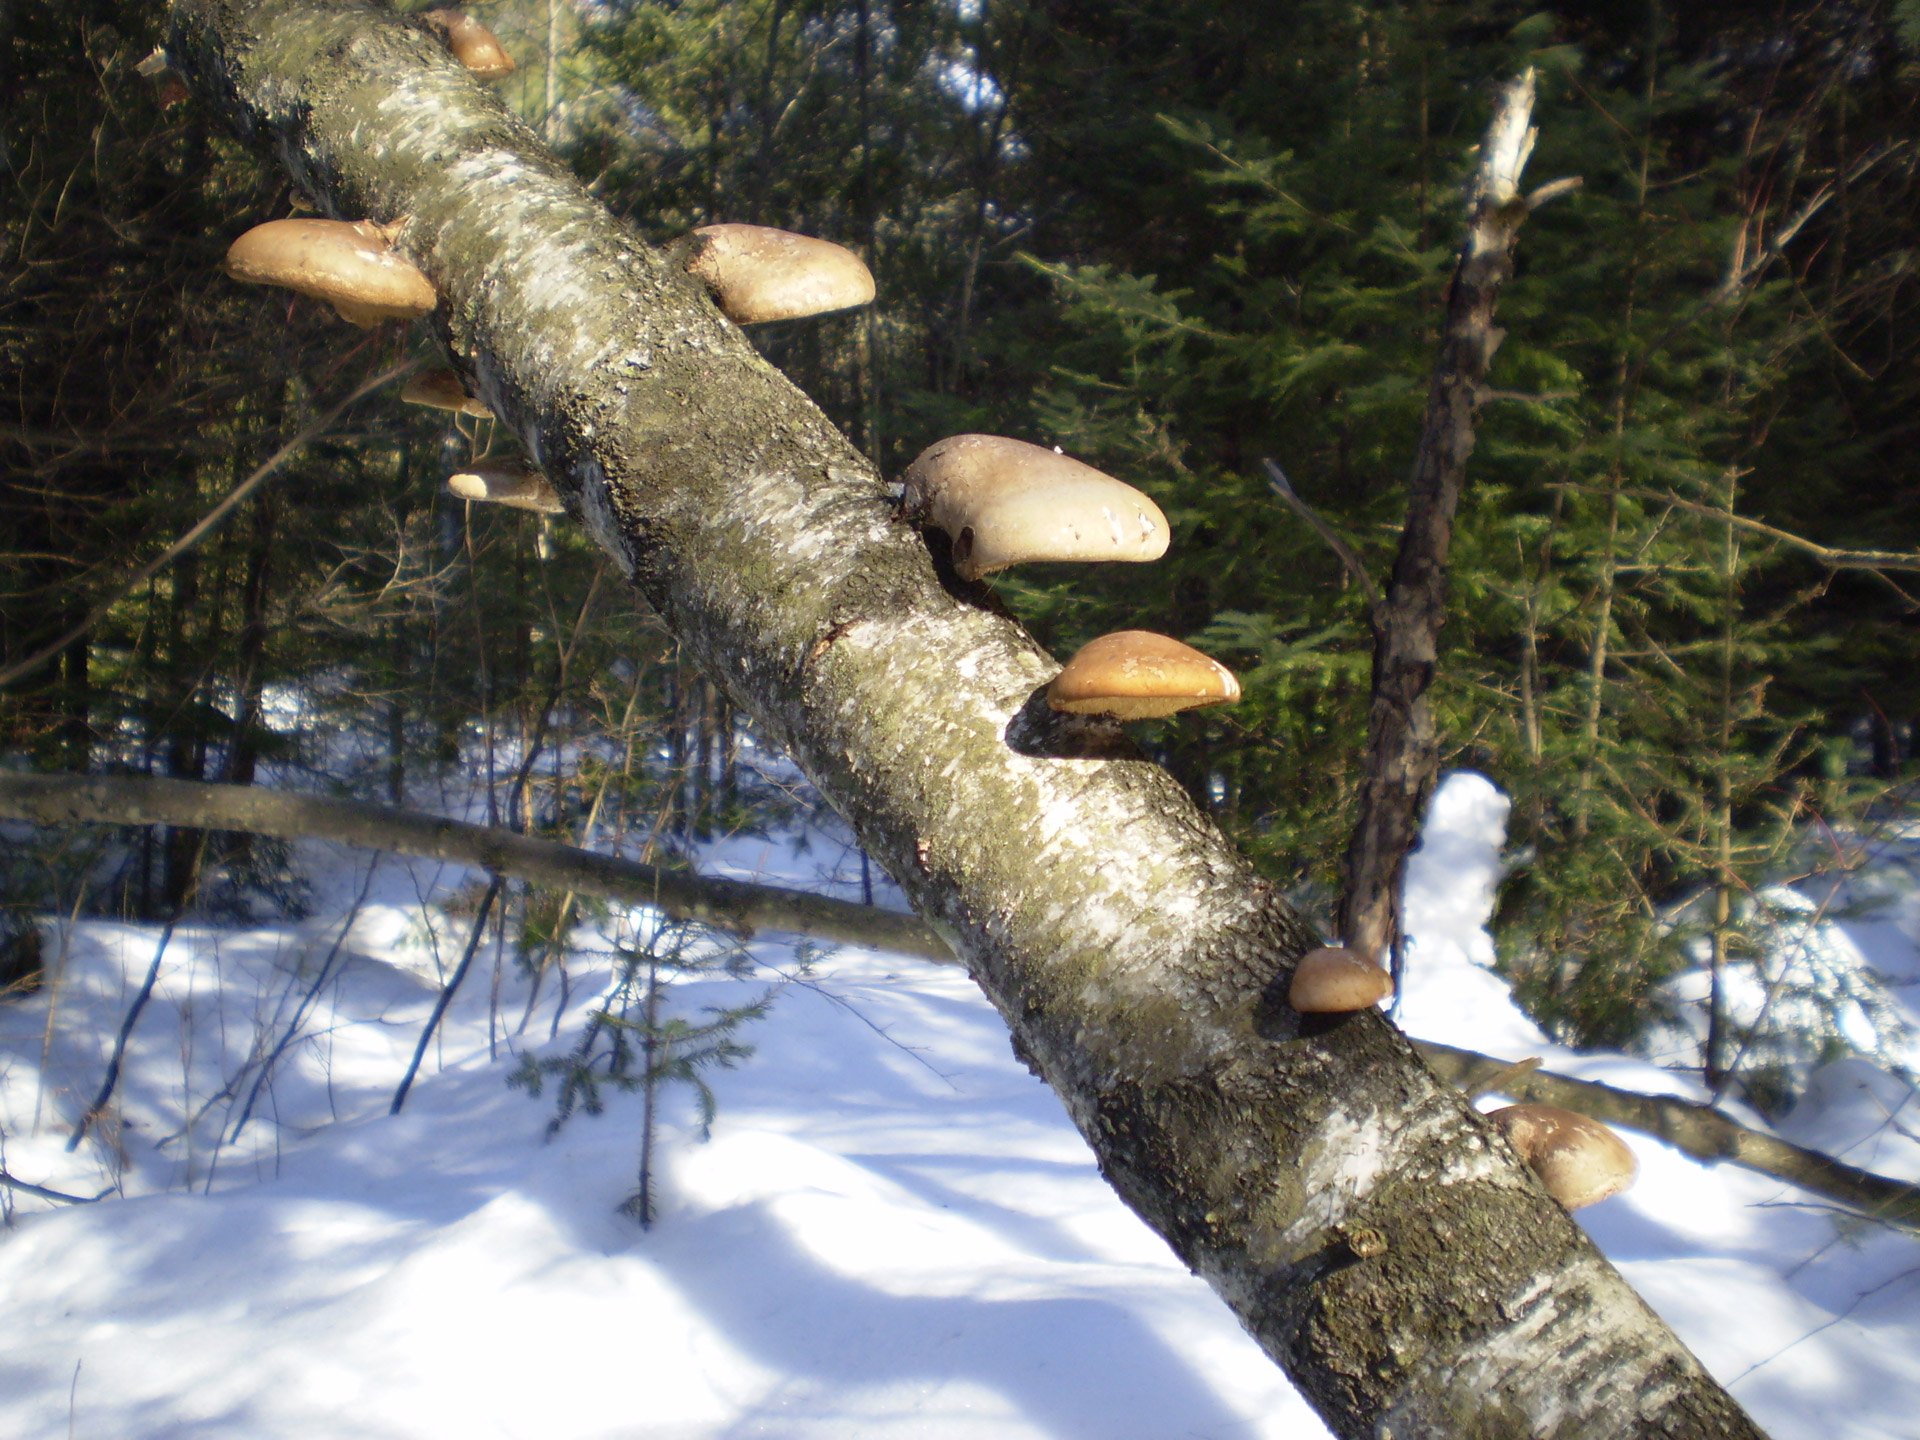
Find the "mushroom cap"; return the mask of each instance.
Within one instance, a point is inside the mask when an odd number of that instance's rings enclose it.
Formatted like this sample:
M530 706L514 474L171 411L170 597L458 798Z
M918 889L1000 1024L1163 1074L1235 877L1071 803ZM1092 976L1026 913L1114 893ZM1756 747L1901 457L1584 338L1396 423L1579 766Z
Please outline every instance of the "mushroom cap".
M438 369L420 373L408 381L401 394L402 402L454 411L478 418L492 418L493 413L484 402L470 395L455 372L447 369Z
M454 57L477 79L486 80L498 78L515 71L515 62L489 29L457 8L436 8L421 13L421 19L438 32Z
M439 298L431 282L411 262L391 250L386 230L372 223L296 218L270 221L246 232L232 244L223 263L228 276L241 282L282 286L331 303L343 317L366 328L391 318L413 319L433 311Z
M816 316L865 305L873 300L876 286L869 270L856 254L837 244L773 228L733 223L701 227L692 232L697 244L685 268L708 287L724 314L741 325Z
M1298 963L1289 990L1289 1005L1303 1013L1336 1013L1364 1010L1391 996L1394 988L1390 974L1358 951L1343 947L1322 947L1309 951Z
M1034 560L1152 561L1166 553L1170 533L1163 511L1144 493L1079 461L1037 445L997 436L972 434L941 439L921 453L905 472L903 503L909 513L922 516L951 536L955 569L966 580Z
M1484 1118L1501 1130L1554 1198L1570 1210L1597 1203L1629 1188L1637 1175L1637 1161L1628 1146L1604 1124L1573 1111L1550 1105L1520 1104L1489 1112Z
M1050 685L1047 698L1051 709L1073 713L1104 714L1127 720L1166 716L1185 709L1238 700L1240 688L1232 672L1200 652L1169 637L1142 631L1122 631L1099 637L1081 648Z
M469 464L449 477L447 488L454 495L465 500L495 503L545 514L564 514L564 505L557 491L540 471L522 461L480 460Z

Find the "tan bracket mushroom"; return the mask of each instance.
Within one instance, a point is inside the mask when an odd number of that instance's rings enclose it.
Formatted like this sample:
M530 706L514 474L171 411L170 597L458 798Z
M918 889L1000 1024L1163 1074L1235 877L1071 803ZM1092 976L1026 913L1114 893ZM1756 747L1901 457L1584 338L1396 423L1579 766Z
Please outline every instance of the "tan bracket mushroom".
M1241 690L1233 673L1204 654L1169 637L1142 631L1122 631L1100 637L1082 647L1050 685L1047 696L1051 709L1072 713L1109 715L1125 720L1162 717L1190 708L1235 702Z
M485 403L469 394L456 373L446 368L421 373L408 381L401 394L402 402L448 410L476 418L493 418L493 413Z
M276 285L330 302L342 317L367 329L385 319L414 319L431 312L439 300L433 285L417 267L390 248L396 229L364 221L352 222L318 219L282 219L254 227L232 243L223 266L231 278L247 283Z
M482 460L470 463L449 477L447 488L454 496L471 501L489 502L549 515L564 513L565 507L557 491L540 471L522 461Z
M701 227L692 232L693 247L685 264L688 272L703 282L728 318L741 325L811 317L862 306L873 301L876 283L859 256L837 244L772 228L732 223Z
M515 62L489 29L457 8L437 8L422 12L420 18L437 33L454 57L477 79L488 80L499 78L516 70Z
M1340 1013L1366 1009L1391 996L1394 988L1391 975L1359 952L1345 947L1322 947L1309 951L1298 963L1289 989L1289 1004L1301 1013Z
M1606 1126L1582 1114L1551 1105L1521 1104L1489 1112L1484 1118L1502 1132L1555 1199L1570 1210L1597 1203L1629 1188L1637 1175L1637 1161L1628 1146Z
M1040 446L998 436L971 434L942 439L922 452L904 473L903 512L943 530L952 539L955 570L968 580L1017 564L1040 560L1152 562L1165 554L1170 536L1165 515L1146 494L1077 460Z

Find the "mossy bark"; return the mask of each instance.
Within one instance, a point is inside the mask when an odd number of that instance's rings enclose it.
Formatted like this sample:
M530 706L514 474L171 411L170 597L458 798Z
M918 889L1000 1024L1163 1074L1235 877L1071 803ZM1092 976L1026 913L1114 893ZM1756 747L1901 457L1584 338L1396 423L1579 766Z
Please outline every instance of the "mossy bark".
M407 223L399 239L444 297L431 322L449 354L706 670L799 763L967 964L1090 1142L1115 1189L1218 1291L1342 1436L1750 1437L1759 1433L1505 1150L1378 1014L1311 1026L1284 1004L1290 965L1313 938L1170 779L1104 721L1053 716L1039 696L1058 664L976 590L937 568L918 532L898 519L874 468L717 313L700 288L608 214L496 99L457 68L425 30L366 0L176 0L169 54L203 101L267 145L329 214Z

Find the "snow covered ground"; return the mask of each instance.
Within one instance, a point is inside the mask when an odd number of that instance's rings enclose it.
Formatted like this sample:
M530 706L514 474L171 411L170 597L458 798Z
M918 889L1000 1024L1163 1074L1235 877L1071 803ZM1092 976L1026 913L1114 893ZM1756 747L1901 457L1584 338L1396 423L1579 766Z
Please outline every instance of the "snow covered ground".
M1107 1190L1053 1096L1014 1060L995 1014L954 969L851 950L832 953L747 1033L759 1054L715 1079L722 1110L705 1144L678 1101L667 1129L659 1223L644 1234L616 1210L633 1188L640 1101L627 1095L544 1140L551 1105L503 1085L517 1050L563 1050L608 974L578 974L554 1042L550 999L516 1037L524 994L507 969L496 1010L486 950L400 1117L386 1112L459 931L428 935L422 904L470 877L382 859L343 943L339 920L364 882L369 856L314 846L305 857L332 903L304 925L176 931L131 1044L116 1126L69 1155L64 1137L100 1079L121 1015L156 952L158 928L85 922L70 933L50 1046L46 992L0 1008L0 1128L9 1172L68 1193L121 1189L96 1205L57 1206L19 1194L0 1256L0 1436L438 1439L442 1437L840 1437L956 1440L1312 1437L1325 1432L1227 1312ZM1643 1168L1636 1190L1581 1214L1596 1239L1777 1440L1913 1440L1920 1435L1920 1243L1834 1214L1780 1184L1733 1168L1708 1169L1631 1134ZM1415 950L1401 1019L1412 1033L1622 1085L1688 1094L1684 1079L1629 1057L1576 1056L1546 1044L1490 972L1484 931L1506 803L1478 776L1445 785L1408 887ZM1823 1072L1788 1132L1888 1172L1920 1178L1920 1108L1902 1084L1856 1061ZM808 879L822 853L738 842L713 858L734 873ZM700 981L673 992L685 1012L739 998L739 982ZM304 1006L301 1034L254 1097L259 1057ZM763 965L791 973L790 948L761 943ZM1920 1013L1920 988L1893 992Z

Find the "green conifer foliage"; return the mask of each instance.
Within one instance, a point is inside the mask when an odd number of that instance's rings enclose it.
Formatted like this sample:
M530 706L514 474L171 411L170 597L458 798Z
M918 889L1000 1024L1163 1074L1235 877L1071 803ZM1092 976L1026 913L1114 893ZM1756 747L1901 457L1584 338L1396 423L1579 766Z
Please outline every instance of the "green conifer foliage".
M1893 591L1807 563L1804 552L1748 527L1755 519L1857 546L1856 502L1911 547L1913 520L1888 516L1872 429L1857 422L1897 391L1905 258L1888 220L1912 204L1897 145L1912 86L1886 35L1868 25L1848 40L1799 13L1714 27L1649 6L1619 20L1586 8L1504 24L1497 8L1346 7L1310 37L1290 29L1292 72L1312 71L1319 109L1172 106L1153 117L1205 192L1209 255L1167 241L1165 214L1137 236L1032 265L1053 284L1062 328L1026 413L1046 437L1152 491L1176 523L1175 551L1154 571L1009 581L1001 588L1062 647L1122 622L1192 637L1246 671L1248 700L1232 711L1167 726L1154 746L1311 902L1330 897L1366 697L1364 602L1334 556L1266 493L1257 462L1270 455L1379 575L1390 554L1456 222L1452 209L1482 78L1531 63L1543 71L1537 176L1583 175L1586 191L1530 223L1500 316L1510 335L1497 360L1454 557L1453 608L1435 696L1457 761L1485 768L1515 797L1512 876L1498 917L1503 959L1531 1010L1567 1039L1621 1042L1656 1018L1659 981L1696 956L1718 974L1757 951L1755 890L1800 868L1807 823L1847 824L1861 793L1815 763L1852 726L1863 696L1887 696L1903 716L1912 633ZM1738 1049L1719 1006L1702 1064L1718 1082ZM1842 194L1848 203L1846 273L1832 274ZM1673 907L1704 890L1706 919Z
M578 1112L602 1114L607 1088L643 1095L637 1189L621 1208L647 1229L657 1213L653 1157L662 1091L682 1085L693 1091L702 1138L717 1114L717 1100L705 1077L708 1069L730 1067L752 1055L752 1048L738 1038L742 1026L765 1015L778 990L768 987L740 1004L708 1007L697 1020L670 1010L667 995L672 984L706 977L746 978L754 966L744 947L707 927L689 922L643 921L632 939L616 946L616 979L604 1005L593 1012L576 1046L562 1055L540 1057L526 1053L509 1081L537 1098L548 1080L556 1082L556 1109L547 1131L553 1136Z

